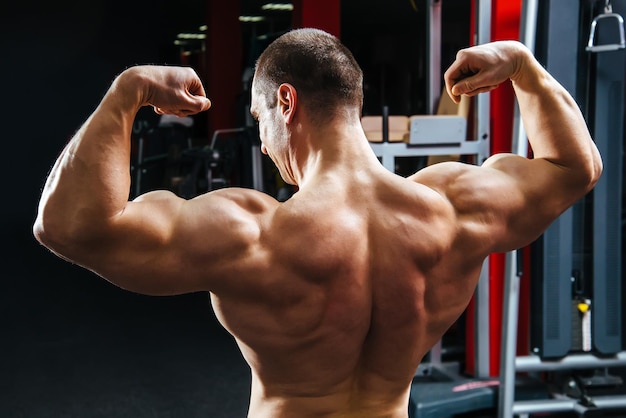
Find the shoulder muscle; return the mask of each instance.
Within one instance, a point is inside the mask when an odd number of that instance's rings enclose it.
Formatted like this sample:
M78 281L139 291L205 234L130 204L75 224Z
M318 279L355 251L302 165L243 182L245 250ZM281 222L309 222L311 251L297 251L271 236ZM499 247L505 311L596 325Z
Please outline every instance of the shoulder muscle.
M245 258L249 249L258 239L263 218L278 203L268 196L252 190L240 189L225 189L202 195L190 200L184 200L168 192L156 192L145 195L128 204L125 210L114 222L108 240L98 252L98 259L90 260L94 271L120 287L143 294L175 294L199 291L211 291L218 284L223 273Z

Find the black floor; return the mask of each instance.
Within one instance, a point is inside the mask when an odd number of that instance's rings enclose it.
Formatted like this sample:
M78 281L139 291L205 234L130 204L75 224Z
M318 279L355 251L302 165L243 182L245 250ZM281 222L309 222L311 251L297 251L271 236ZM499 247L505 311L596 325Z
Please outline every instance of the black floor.
M0 300L0 418L29 417L133 417L202 417L229 418L246 417L250 380L250 372L230 336L216 323L206 294L161 298L141 296L119 290L91 273L57 259L28 242L22 242L28 251L3 260L4 268Z

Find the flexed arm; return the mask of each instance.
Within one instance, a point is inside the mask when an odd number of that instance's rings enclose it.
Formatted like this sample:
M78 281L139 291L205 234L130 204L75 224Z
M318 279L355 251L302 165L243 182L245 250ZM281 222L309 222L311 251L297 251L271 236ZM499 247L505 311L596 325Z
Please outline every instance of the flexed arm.
M456 102L463 93L471 96L491 90L507 80L511 80L518 100L522 119L535 157L530 159L510 154L498 154L488 159L481 167L437 165L416 174L415 180L431 186L447 197L456 210L466 236L479 245L473 246L480 252L505 251L526 245L542 233L556 217L589 191L595 185L602 171L601 157L591 138L584 119L575 101L567 92L537 61L524 45L515 41L501 41L462 50L444 76L448 93Z
M197 113L208 109L210 105L199 79L192 69L179 67L139 66L128 69L117 77L97 108L75 135L59 156L50 173L43 190L33 231L39 241L60 256L81 263L101 246L105 247L117 233L114 227L127 207L130 187L130 137L133 122L137 112L142 106L152 105L158 113L169 113L181 116Z
M460 51L454 64L445 73L446 87L453 100L458 101L460 95L465 94L470 96L491 90L508 79L512 80L519 106L521 115L535 158L546 160L568 171L570 180L591 183L598 178L602 168L600 156L590 136L584 119L575 101L563 87L536 61L529 50L519 42L511 41L501 41L468 50Z

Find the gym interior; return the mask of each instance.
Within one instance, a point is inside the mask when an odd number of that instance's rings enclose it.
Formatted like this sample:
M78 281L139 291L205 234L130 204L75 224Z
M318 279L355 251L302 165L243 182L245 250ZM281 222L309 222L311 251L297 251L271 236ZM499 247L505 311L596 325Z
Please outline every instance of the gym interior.
M211 111L181 120L158 116L148 108L140 110L132 130L131 196L162 187L187 198L219 188L233 186L255 188L283 201L298 191L283 182L267 157L260 153L257 132L249 114L250 85L255 60L268 43L292 27L318 27L338 36L351 50L364 71L363 126L383 166L404 176L444 158L479 164L494 152L530 153L510 85L451 107L442 93L442 75L459 49L492 40L513 39L523 41L578 102L605 162L604 174L594 191L561 216L534 244L511 253L491 255L486 261L472 304L416 369L408 410L410 417L626 417L626 288L624 280L624 103L626 71L624 30L625 0L295 0L289 3L254 0L60 1L23 0L0 6L3 115L3 268L0 298L0 417L245 417L248 406L250 372L231 337L216 321L206 293L157 298L128 293L51 254L34 240L31 231L43 182L57 154L98 103L113 78L131 64L191 65L198 72L214 105Z

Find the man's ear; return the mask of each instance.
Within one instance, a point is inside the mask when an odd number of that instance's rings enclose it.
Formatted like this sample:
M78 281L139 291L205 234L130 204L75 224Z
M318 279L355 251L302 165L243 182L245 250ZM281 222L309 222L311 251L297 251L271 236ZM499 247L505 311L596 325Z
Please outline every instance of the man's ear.
M291 123L295 115L297 104L297 93L295 87L288 83L284 83L279 86L277 93L278 99L278 106L287 124Z

